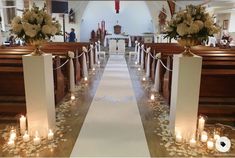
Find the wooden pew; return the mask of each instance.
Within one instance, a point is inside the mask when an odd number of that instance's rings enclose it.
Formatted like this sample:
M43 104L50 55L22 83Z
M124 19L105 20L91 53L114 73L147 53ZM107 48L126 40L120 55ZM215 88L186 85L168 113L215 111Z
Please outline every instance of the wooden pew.
M235 90L234 92L235 86L235 49L225 49L213 48L209 47L197 46L192 49L192 52L203 57L202 73L201 78L199 109L199 113L206 114L212 116L218 116L218 111L222 117L224 115L231 117L227 120L235 120ZM177 54L182 53L184 49L177 44L154 43L156 44L145 44L146 48L150 46L152 51L161 52L162 54L162 62L170 68L172 68L172 58L173 54ZM172 75L171 72L167 71L162 67L160 75L162 86L161 91L167 102L170 104L171 78ZM153 79L154 77L156 62L152 61L151 64L152 65L151 78Z
M1 84L1 79L8 83L3 91L0 91L5 94L0 95L0 106L3 107L1 112L20 112L25 113L25 100L23 76L22 67L22 56L30 53L35 49L30 46L26 46L22 47L18 46L16 47L6 47L0 48L0 69L7 71L13 71L7 73L10 74L11 79L7 80L3 78L0 79ZM68 51L72 51L75 52L75 56L81 55L82 51L82 46L88 47L89 50L90 43L64 43L58 42L60 43L45 43L42 49L46 53L52 53L55 57L53 61L53 67L56 68L58 67L68 59ZM54 70L55 94L55 100L57 104L64 97L66 93L69 89L69 64L66 64L65 66L59 69ZM82 65L83 59L74 58L75 73L76 77L75 76L75 80L77 84L81 77ZM17 82L14 84L8 84L13 79L12 83ZM15 110L12 110L11 106L13 104ZM90 61L87 53L86 55L88 61ZM8 92L8 94L4 93L4 92ZM8 99L2 99L6 97ZM16 101L14 101L16 97Z
M8 55L1 53L1 49L0 51L0 81L1 85L0 96L0 112L3 113L9 112L14 113L26 113L24 83L23 72L22 55L14 55L13 52ZM64 77L62 73L60 68L55 70L54 71L55 95L55 99L56 103L60 102L63 98L65 95L64 81ZM53 60L53 67L55 68L60 66L60 59L57 55Z
M67 51L73 51L75 54L76 57L82 53L82 47L84 46L88 48L89 50L91 42L69 42L71 43L65 42L48 42L43 45L41 49L43 51L46 53L52 53L53 55L57 55L66 57L66 58L68 57L67 53L69 52ZM73 59L74 60L75 74L75 83L78 84L81 78L82 74L83 67L82 62L83 64L83 58L82 57ZM6 47L6 51L12 52L10 51L15 50L20 53L20 52L24 53L27 51L32 52L34 48L31 46L20 46L16 47ZM67 68L62 68L62 72L63 72L65 76L65 80L69 80L69 66L65 67ZM89 68L91 64L89 63L90 59L89 55L90 54L86 53L86 57L88 62L88 66ZM62 59L62 62L66 61ZM70 86L68 85L67 85L68 88ZM69 84L69 82L65 82L67 83Z

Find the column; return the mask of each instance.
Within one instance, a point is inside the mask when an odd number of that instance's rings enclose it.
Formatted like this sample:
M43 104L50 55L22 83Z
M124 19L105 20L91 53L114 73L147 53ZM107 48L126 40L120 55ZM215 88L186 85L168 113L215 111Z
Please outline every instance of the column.
M23 66L26 101L27 118L28 124L28 130L31 135L35 134L35 131L38 131L40 135L46 137L49 129L55 129L55 113L54 90L53 72L52 59L52 54L44 54L40 56L27 55L23 56Z
M173 60L173 72L172 81L171 94L170 117L170 129L173 134L180 133L184 139L188 140L196 132L197 118L199 99L200 81L201 77L202 57L194 55L193 57L185 57L181 55L174 55Z

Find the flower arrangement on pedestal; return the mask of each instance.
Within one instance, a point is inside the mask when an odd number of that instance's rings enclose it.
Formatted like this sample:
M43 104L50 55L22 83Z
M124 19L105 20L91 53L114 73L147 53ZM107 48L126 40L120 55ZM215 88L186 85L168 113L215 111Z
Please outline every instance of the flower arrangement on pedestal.
M41 55L42 53L39 48L41 44L47 41L52 37L55 35L61 35L61 26L59 22L54 20L46 11L46 6L45 6L41 9L34 4L33 3L33 7L29 10L28 9L24 11L22 17L18 16L15 17L12 21L11 25L11 29L12 33L16 34L17 37L22 39L27 43L35 46L35 51L31 54L36 55Z
M219 31L219 27L215 25L212 18L209 14L210 13L206 13L205 7L201 6L202 5L196 6L192 5L188 5L185 10L179 12L175 14L173 18L169 21L167 25L166 32L167 35L164 37L169 37L170 39L174 38L174 39L178 40L179 44L186 47L186 49L184 53L183 51L183 55L190 56L192 56L192 53L190 51L190 47L192 46L199 45L203 40L207 40L209 36L212 36Z

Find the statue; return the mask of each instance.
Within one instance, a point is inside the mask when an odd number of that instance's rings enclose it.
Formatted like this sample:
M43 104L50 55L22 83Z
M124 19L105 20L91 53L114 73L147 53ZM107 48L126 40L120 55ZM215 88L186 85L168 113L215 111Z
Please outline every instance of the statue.
M159 19L159 27L160 31L159 29L160 33L164 33L165 32L166 18L167 18L166 11L163 5L162 10L162 12L161 10L158 17Z

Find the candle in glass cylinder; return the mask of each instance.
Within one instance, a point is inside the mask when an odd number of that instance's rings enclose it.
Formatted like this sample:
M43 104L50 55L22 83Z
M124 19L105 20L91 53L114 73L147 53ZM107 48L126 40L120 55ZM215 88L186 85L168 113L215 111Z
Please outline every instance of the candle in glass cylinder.
M16 133L14 129L13 128L10 132L10 138L11 140L15 140L16 138Z
M189 143L190 145L190 147L195 147L196 145L196 140L193 138L192 138Z
M14 140L10 139L9 138L8 145L10 148L14 148L15 146Z
M21 134L25 133L26 127L26 117L22 115L20 118L20 132Z
M144 77L141 79L144 81L146 81L146 78Z
M208 138L207 133L208 132L203 131L201 134L201 142L206 142Z
M214 139L215 141L221 137L217 134L214 134Z
M198 121L198 129L200 132L204 130L205 123L205 119L201 116Z
M182 137L180 133L176 134L175 141L176 139L176 143L182 143Z
M207 147L209 150L213 150L214 149L214 145L213 141L209 140L207 142Z
M28 142L30 139L29 135L28 134L26 130L25 133L23 136L23 140L24 142Z
M88 78L86 77L85 76L84 81L88 81Z
M48 135L48 140L52 140L54 136L54 134L50 128Z
M34 145L39 145L41 141L40 137L39 136L38 131L36 131L35 136L35 138L33 140Z
M152 93L150 98L153 102L155 98L154 94L153 95Z
M220 135L219 131L215 130L214 131L214 136L213 137L215 141L220 138L220 136L219 133Z

